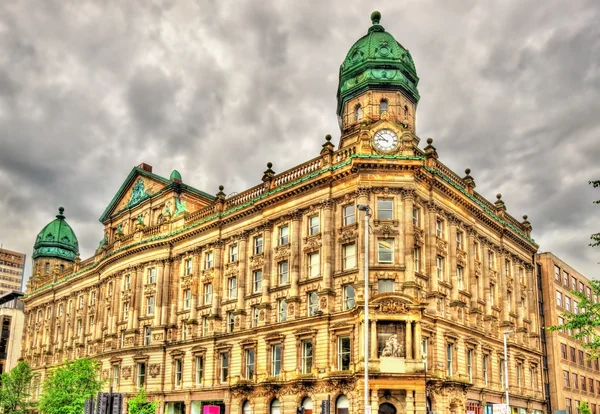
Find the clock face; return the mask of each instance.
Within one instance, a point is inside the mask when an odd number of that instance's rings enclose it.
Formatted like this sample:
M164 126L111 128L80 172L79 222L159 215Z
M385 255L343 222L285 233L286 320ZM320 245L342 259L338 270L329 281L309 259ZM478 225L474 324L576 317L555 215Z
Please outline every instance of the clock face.
M388 152L396 150L398 148L399 142L398 136L392 131L388 129L382 129L375 133L373 140L373 144L376 149L383 152Z

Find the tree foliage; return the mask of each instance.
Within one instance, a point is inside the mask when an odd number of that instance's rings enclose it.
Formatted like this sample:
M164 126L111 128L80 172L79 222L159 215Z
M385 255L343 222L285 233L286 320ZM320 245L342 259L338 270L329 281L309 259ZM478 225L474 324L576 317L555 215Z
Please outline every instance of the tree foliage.
M85 400L95 395L101 388L102 382L99 378L99 364L97 360L86 358L83 358L72 361L68 361L62 366L50 371L49 375L43 385L43 391L39 403L39 412L46 414L80 414L84 411Z
M128 401L128 414L155 414L158 407L159 402L155 400L156 401L148 401L147 396L144 389L142 387L138 393L132 398Z
M593 242L589 245L593 247L600 246L600 232L591 235L590 237L592 241ZM599 188L600 186L600 180L593 180L595 181L590 181L589 184L593 186L595 188ZM593 202L596 204L600 204L600 200L597 200Z
M578 413L581 414L593 414L587 403L588 402L582 401L579 406L578 409Z
M4 413L23 414L30 412L32 405L28 400L30 396L31 386L32 380L34 376L30 367L26 362L21 362L8 372L2 374L0 378L1 383L0 392L0 411Z

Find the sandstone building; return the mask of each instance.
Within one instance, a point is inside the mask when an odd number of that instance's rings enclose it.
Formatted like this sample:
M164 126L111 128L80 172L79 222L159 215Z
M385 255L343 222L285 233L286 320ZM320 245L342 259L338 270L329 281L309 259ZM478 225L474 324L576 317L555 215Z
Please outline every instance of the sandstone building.
M205 405L220 405L226 413L289 413L302 406L309 413L321 412L321 401L330 401L331 413L364 413L363 386L364 280L369 279L369 403L375 412L491 413L491 404L503 402L505 374L510 378L510 400L514 413L536 414L544 410L540 329L537 311L538 295L533 258L537 249L528 220L519 221L508 214L500 195L493 204L477 193L469 169L462 178L440 162L431 138L421 145L415 129L419 82L411 54L379 24L380 15L373 12L371 28L352 47L341 65L337 108L341 129L338 148L327 135L319 155L281 174L269 163L258 185L228 198L222 186L214 196L189 186L176 170L166 180L145 163L131 170L100 219L105 233L94 256L80 261L77 240L62 211L39 235L35 247L33 272L25 299L27 316L23 353L41 380L50 368L69 358L92 356L102 363L102 376L118 391L131 393L141 386L162 402L162 413L200 413ZM509 370L504 373L502 338L507 329L515 332L508 336ZM357 205L368 205L372 213L367 230ZM365 276L364 231L369 237L369 273Z
M599 413L600 407L600 364L598 359L591 359L588 353L581 347L581 342L572 338L573 332L566 329L562 331L546 332L547 340L547 354L550 377L550 401L552 410L566 410L568 414L576 414L581 402L587 402L593 414ZM577 297L573 295L571 291L578 291L597 303L598 297L594 295L588 279L551 253L542 253L537 256L537 264L538 272L541 276L544 301L543 309L546 326L556 326L564 324L563 313L578 313L580 308Z

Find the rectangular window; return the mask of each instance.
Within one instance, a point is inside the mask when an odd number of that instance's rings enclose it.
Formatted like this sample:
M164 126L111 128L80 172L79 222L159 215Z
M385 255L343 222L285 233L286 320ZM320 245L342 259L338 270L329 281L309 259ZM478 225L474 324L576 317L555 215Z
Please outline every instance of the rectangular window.
M208 318L205 316L203 316L202 319L202 334L203 336L207 336L209 332L209 325Z
M214 264L213 259L213 252L211 251L205 253L205 269L209 269L213 267Z
M144 362L139 362L141 363L137 363L137 387L142 389L145 385L146 371L146 363Z
M571 399L567 398L565 400L567 414L572 414L572 410Z
M185 275L190 276L188 275L192 275L193 265L193 260L190 258L185 260Z
M490 289L489 296L490 304L494 305L495 303L495 285L491 283L490 284Z
M229 333L233 332L234 331L235 321L235 317L232 311L228 311L226 315L227 331Z
M564 300L565 310L570 312L571 310L571 301L570 297L566 296L565 295Z
M454 346L451 342L446 345L446 361L447 375L452 377L453 373L453 350Z
M563 343L561 343L560 346L561 354L561 358L566 360L567 358L567 345Z
M581 281L579 281L579 292L582 293L584 292L584 283Z
M307 294L308 312L308 316L314 316L317 314L318 308L318 297L317 293L313 291L314 292L310 292Z
M343 270L351 269L356 268L356 243L351 243L349 244L343 245L342 249L343 259Z
M563 385L566 387L570 387L570 376L568 371L563 370Z
M590 300L592 299L591 290L590 286L586 287L586 297Z
M588 378L589 390L589 392L593 394L594 392L594 379L592 378ZM595 409L593 412L595 413Z
M281 322L285 322L287 319L287 303L285 299L281 299L278 303L278 321Z
M202 381L203 377L204 360L204 356L199 355L201 356L196 356L195 361L195 381L196 385L200 385Z
M380 220L393 220L393 199L377 199L377 218Z
M437 219L436 222L436 236L440 238L443 238L443 222L441 219Z
M313 344L311 340L302 341L302 357L301 364L302 374L308 374L312 373L313 357Z
M414 271L416 272L420 272L420 262L421 250L419 246L415 246L413 250L414 267Z
M204 283L203 294L203 301L204 305L208 305L212 303L212 283L206 283L205 285Z
M511 275L511 262L507 259L505 259L505 276L508 277Z
M471 382L473 381L473 350L468 348L467 353L467 372L470 383Z
M394 279L379 279L378 282L378 293L385 293L394 292Z
M130 290L131 284L131 276L129 275L125 275L124 280L124 290Z
M519 267L519 281L521 285L525 285L525 278L524 269L521 267Z
M181 330L181 340L185 341L187 339L188 331L187 323L184 321L182 321Z
M126 320L128 319L129 307L129 302L124 302L123 305L123 319Z
M582 376L581 379L581 387L582 391L587 391L587 378Z
M571 277L571 281L572 281L571 285L571 289L573 290L577 290L577 281L576 277L572 276Z
M562 292L558 291L556 291L556 306L561 307L563 306L562 301Z
M229 261L230 263L237 262L238 260L238 245L236 244L229 246Z
M505 387L504 365L504 360L500 358L499 363L499 379L500 383L503 388Z
M376 241L378 241L378 263L389 264L393 264L393 257L394 239L386 238L380 238Z
M255 353L254 349L246 349L245 352L245 379L249 380L253 380L254 379L255 369Z
M571 362L576 362L576 351L574 347L570 347L570 358Z
M464 268L461 266L457 266L457 279L458 289L460 290L464 290Z
M488 267L489 269L493 269L494 267L494 252L490 250L488 250Z
M522 363L517 363L516 366L516 378L517 386L520 387L521 387L522 383Z
M461 231L457 231L456 235L456 239L457 249L463 250L463 234Z
M174 382L175 382L174 386L178 387L181 385L182 379L182 362L180 359L176 359L175 362L175 377Z
M487 387L488 383L488 379L489 361L489 356L488 354L484 354L483 357L482 365L483 371L483 377L484 383Z
M154 313L154 296L151 296L147 297L147 315L153 315Z
M569 287L569 276L568 272L564 271L563 272L563 284L565 287Z
M351 353L350 346L350 336L342 336L338 338L338 370L343 371L349 370L350 368Z
M220 355L220 382L226 382L228 378L229 368L229 353L227 352L222 352Z
M313 215L315 216L310 216L308 219L308 230L309 236L317 235L320 231L320 227L319 216L317 215Z
M288 275L289 265L287 260L278 263L278 284L280 285L284 285L288 284Z
M348 310L354 307L355 303L355 289L350 285L346 285L343 287L344 297L344 303L343 310Z
M90 331L93 330L95 322L95 319L94 315L91 315L89 318L89 325Z
M355 208L354 204L350 204L342 207L343 213L343 224L344 226L354 224L355 222Z
M412 212L413 226L415 227L419 227L420 225L420 218L419 209L415 207L413 207Z
M271 349L271 375L274 377L279 377L281 373L282 359L282 348L281 344L274 344Z
M183 292L183 303L184 309L190 309L191 307L191 289L185 289Z
M263 237L261 236L256 236L255 238L254 236L253 251L254 255L257 255L262 253L263 251Z
M253 293L257 293L261 292L262 288L262 270L256 270L254 271L253 272Z
M438 280L444 280L444 258L441 256L436 256L436 271Z
M92 291L90 295L90 305L93 306L96 304L96 291ZM47 313L47 317L50 317L50 310L48 307Z
M317 277L320 275L320 256L319 252L313 252L308 254L308 278Z
M154 267L152 267L148 269L147 282L148 284L152 284L156 283L156 268Z
M280 227L279 228L279 245L285 245L289 243L289 227L288 225L284 225Z
M573 386L575 389L579 389L579 381L578 374L574 373L572 373L572 382Z
M115 387L119 385L120 371L120 366L117 364L116 364L112 366L112 379L111 384L114 388Z
M583 350L578 350L578 359L579 365L585 365L584 353Z
M579 313L578 302L574 300L573 301L573 312L574 314L578 314Z
M476 260L479 260L479 243L475 241L474 240L473 247L473 255Z
M228 279L228 299L232 299L237 297L237 279L236 277L232 277Z
M77 336L80 336L82 332L83 327L82 326L82 321L83 320L79 319L77 321Z
M256 327L258 326L259 316L259 311L257 307L255 306L253 306L251 312L251 325L252 327Z
M149 326L144 326L144 335L143 337L144 345L147 345L146 346L151 344L151 327Z

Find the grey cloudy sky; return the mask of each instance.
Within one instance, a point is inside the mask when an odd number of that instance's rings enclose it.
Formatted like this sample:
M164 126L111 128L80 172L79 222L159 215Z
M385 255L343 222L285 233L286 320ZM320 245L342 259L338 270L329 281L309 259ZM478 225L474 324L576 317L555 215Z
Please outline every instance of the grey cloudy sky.
M6 248L31 254L36 233L53 218L59 205L65 205L67 218L79 238L83 258L90 256L103 234L98 219L132 167L147 161L159 175L167 176L176 167L186 183L213 194L222 183L228 194L258 184L268 160L278 173L317 155L327 133L339 138L335 108L339 66L353 43L367 32L373 8L382 12L382 25L412 53L420 77L417 134L423 139L433 136L441 160L461 175L470 166L479 192L493 201L500 191L510 213L518 218L527 213L541 251L551 251L589 277L597 277L600 250L588 247L590 233L600 231L600 207L591 204L600 194L586 183L600 177L600 9L598 1L482 1L384 0L375 2L335 1L130 0L126 1L4 0L0 5L0 239Z

